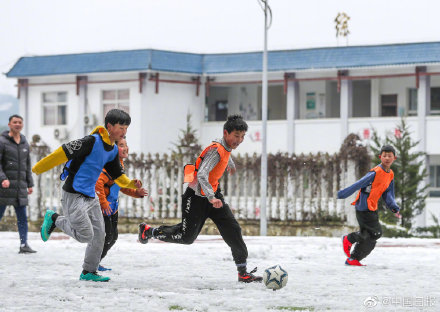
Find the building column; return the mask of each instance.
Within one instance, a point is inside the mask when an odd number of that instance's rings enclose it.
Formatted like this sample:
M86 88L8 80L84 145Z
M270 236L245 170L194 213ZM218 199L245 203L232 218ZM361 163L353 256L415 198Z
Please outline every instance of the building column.
M299 83L296 81L289 81L287 88L287 132L288 130L287 137L287 145L288 153L291 154L295 153L295 121L299 116Z
M87 125L86 122L86 117L89 113L88 108L87 85L87 76L76 76L78 102L79 112L79 123L78 127L80 130L79 137L83 137L85 136L90 132L88 123Z
M348 120L352 115L352 80L342 79L340 82L340 101L341 135L341 144L346 137L347 137L349 133L349 129Z
M427 151L427 147L426 138L427 134L426 121L426 117L430 114L431 98L430 91L431 85L430 80L430 76L419 76L419 82L417 96L417 110L418 132L418 138L419 142L418 147L420 151L425 152ZM422 227L427 226L427 221L426 208L419 217L420 222ZM423 156L420 160L425 166L429 173L429 156ZM420 189L426 186L429 182L429 177L419 183L419 187Z
M417 112L419 139L420 140L419 147L421 151L426 151L427 146L426 145L426 116L429 115L430 105L430 76L419 76L419 86L417 96Z
M371 79L371 107L371 117L379 117L380 115L380 79Z
M23 120L24 126L24 134L29 142L31 142L31 138L29 138L30 133L29 132L29 104L28 79L18 79L17 87L18 87L19 109L19 114L23 117L24 121Z
M144 134L140 136L141 140L140 144L141 150L148 151L146 150L150 151L151 149L149 142L147 133L152 130L148 129L149 123L149 119L151 115L148 110L148 91L147 87L148 81L147 76L148 78L148 73L146 73L146 77L147 78L142 81L142 92L140 96L141 101L140 106L141 118L143 126Z

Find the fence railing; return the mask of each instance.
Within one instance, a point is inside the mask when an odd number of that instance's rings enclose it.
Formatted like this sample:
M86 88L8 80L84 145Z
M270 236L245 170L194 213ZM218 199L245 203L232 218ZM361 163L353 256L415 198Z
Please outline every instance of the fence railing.
M347 202L336 198L337 190L355 180L355 161L345 161L337 154L298 155L276 154L268 157L268 172L267 215L270 220L314 221L338 220L342 221L347 220ZM180 158L167 155L142 155L131 154L125 164L125 172L131 178L140 179L149 194L141 199L132 198L120 193L119 213L121 217L152 219L181 218L181 197L186 186L182 183L184 161ZM260 219L260 156L247 154L234 156L237 169L235 175L229 175L226 171L220 182L220 186L227 202L237 219ZM59 166L34 178L35 183L34 192L30 197L29 215L32 220L42 217L49 208L61 213L62 211L60 202L62 183L59 178L63 166ZM43 155L35 146L31 155L33 164ZM12 209L7 213L12 214Z

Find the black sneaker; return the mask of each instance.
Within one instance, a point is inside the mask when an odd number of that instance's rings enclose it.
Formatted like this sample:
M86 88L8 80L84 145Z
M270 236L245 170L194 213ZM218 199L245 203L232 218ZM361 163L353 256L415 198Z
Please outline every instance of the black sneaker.
M30 246L26 244L25 246L21 247L20 248L19 252L20 254L27 253L34 253L38 252L36 251L31 248L30 247Z
M139 231L138 236L139 242L143 244L147 244L149 239L153 237L152 231L153 229L152 227L145 223L141 223L139 226Z
M258 282L262 282L263 278L260 276L256 276L252 273L254 273L257 271L257 267L250 272L238 273L238 281L240 282L247 283Z

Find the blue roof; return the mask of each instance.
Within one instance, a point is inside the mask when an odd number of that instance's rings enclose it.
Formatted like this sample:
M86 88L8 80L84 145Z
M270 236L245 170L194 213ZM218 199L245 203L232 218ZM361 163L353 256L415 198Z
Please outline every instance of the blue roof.
M21 57L7 74L7 77L24 77L69 74L81 74L101 72L138 71L152 70L157 71L178 72L192 74L211 74L245 72L257 72L262 71L262 52L211 54L202 54L175 52L149 49L139 50L120 51L44 56ZM318 48L276 51L270 51L268 55L268 71L290 71L310 69L337 69L357 67L383 66L413 64L440 63L440 42L419 43L342 47Z

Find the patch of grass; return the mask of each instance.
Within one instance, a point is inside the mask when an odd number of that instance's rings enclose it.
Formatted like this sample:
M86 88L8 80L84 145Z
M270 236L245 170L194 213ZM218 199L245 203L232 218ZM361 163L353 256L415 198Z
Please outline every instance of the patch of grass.
M273 309L278 310L295 311L314 311L314 307L304 307L286 306L280 306L278 307L273 307Z
M175 310L184 310L184 308L178 305L171 305L173 306L169 306L169 309L170 311Z

